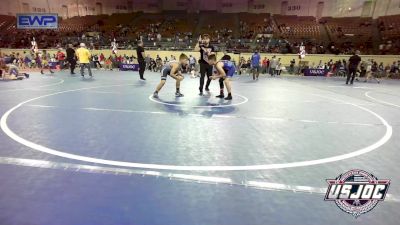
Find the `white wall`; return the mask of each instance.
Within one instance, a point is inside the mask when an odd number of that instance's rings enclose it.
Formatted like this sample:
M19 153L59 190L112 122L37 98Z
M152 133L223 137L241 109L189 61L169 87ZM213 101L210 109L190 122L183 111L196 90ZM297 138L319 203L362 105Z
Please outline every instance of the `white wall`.
M202 10L216 10L221 12L232 13L245 12L262 13L281 14L281 5L284 0L251 0L249 6L249 0L131 0L133 7L133 11L158 12L163 8L167 10L187 10L191 11ZM372 1L374 7L370 15L376 18L385 15L389 15L400 14L400 0L286 0L290 8L295 10L286 10L286 15L315 16L318 2L324 2L323 16L341 17L356 16L361 16L362 9L365 1ZM32 13L34 8L45 9L47 13L50 7L51 12L61 13L61 6L64 5L68 6L69 16L86 15L90 15L95 13L95 6L96 2L101 2L103 6L103 13L110 14L120 12L129 12L129 10L117 9L116 6L124 6L128 8L128 0L1 0L0 14L14 14L22 12L22 3L28 3ZM265 7L254 8L253 5ZM77 2L79 2L80 8L77 7ZM298 10L296 6L300 7Z
M149 13L152 13L159 12L160 6L159 7L160 1L161 0L133 0L133 7L134 11L141 11Z
M219 4L220 4L220 11L224 13L233 13L244 12L248 12L248 1L238 0L221 0Z
M337 16L338 17L350 17L361 16L361 14L363 6L365 0L350 0L352 1L344 0L336 0L336 8L334 8L332 15L333 17Z
M285 0L288 2L288 6L286 10L286 15L311 16L316 16L317 8L319 2L324 2L324 6L322 15L325 16L338 17L359 16L361 15L362 7L364 0ZM266 12L274 14L280 14L283 0L279 1L275 1L271 0L266 3L268 8ZM265 2L266 1L258 0L261 2Z
M165 10L182 10L186 11L188 7L189 3L187 0L164 0L162 4L163 4L163 7L161 7Z
M380 0L376 5L375 11L374 13L374 17L377 17L383 15L393 15L400 14L400 0Z
M261 13L281 14L281 5L283 1L288 1L288 6L293 10L286 9L286 15L311 16L316 16L318 2L324 2L323 16L338 17L349 17L360 16L363 8L364 2L368 1L372 1L374 7L371 12L371 16L375 18L385 15L391 15L400 14L400 0L253 0L253 5L264 5L264 9L253 9L251 6L248 12ZM297 6L301 6L299 10Z
M0 14L5 15L16 15L14 14L21 11L20 6L22 6L23 5L18 2L20 1L13 1L7 0L7 2L1 3L0 12Z
M388 5L387 15L393 15L400 14L400 0L391 0Z
M205 1L194 0L198 2L197 5L198 3L199 10L217 10L217 1L215 0L203 0Z

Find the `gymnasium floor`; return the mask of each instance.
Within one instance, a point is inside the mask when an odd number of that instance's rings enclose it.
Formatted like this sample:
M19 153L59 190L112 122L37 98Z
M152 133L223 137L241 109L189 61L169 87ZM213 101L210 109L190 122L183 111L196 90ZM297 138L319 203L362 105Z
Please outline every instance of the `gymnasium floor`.
M212 81L211 96L198 97L198 79L185 78L181 88L184 98L174 99L174 81L169 78L157 101L149 97L160 79L160 74L146 72L147 82L139 81L137 72L116 72L94 71L95 78L72 77L66 72L58 72L54 76L34 74L24 81L0 82L0 112L1 117L0 150L0 225L13 225L195 225L338 224L398 224L400 207L399 164L400 156L400 81L384 81L380 84L356 82L353 87L345 86L342 78L293 77L289 76L274 78L262 76L256 83L247 76L236 76L233 83L234 100L230 102L214 99L218 91L217 81ZM340 210L334 203L323 201L328 179L355 168L366 170L381 179L391 179L392 183L385 201L380 203L374 210L356 219Z

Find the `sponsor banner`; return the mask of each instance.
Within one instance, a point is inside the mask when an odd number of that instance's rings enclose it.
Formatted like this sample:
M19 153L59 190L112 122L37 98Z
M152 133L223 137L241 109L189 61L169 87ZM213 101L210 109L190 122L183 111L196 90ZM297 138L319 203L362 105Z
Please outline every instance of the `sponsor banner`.
M48 62L49 67L52 69L56 69L56 68L58 64L58 62Z
M120 70L123 71L138 71L139 69L139 64L120 64Z
M326 76L329 71L324 69L305 69L304 72L304 76Z
M32 13L30 14L17 14L17 29L58 29L58 14L50 13L44 14Z

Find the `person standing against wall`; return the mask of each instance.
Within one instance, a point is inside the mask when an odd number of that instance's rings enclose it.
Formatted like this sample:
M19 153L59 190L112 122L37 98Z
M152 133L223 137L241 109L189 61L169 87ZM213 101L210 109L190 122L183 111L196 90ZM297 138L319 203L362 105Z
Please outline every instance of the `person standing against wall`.
M270 72L271 76L274 76L276 72L276 67L278 62L276 58L276 56L273 56L271 60L270 61Z
M143 44L143 41L141 40L138 41L138 46L136 50L137 54L137 58L139 65L139 71L140 79L143 80L147 80L144 77L144 73L146 68L145 55Z

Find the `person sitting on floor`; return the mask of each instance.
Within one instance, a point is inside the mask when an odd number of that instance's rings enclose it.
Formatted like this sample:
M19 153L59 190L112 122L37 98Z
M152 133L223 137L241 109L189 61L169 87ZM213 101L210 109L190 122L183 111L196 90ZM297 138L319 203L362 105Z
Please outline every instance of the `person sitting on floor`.
M17 66L16 66L12 64L5 64L7 65L2 65L0 69L0 75L3 80L21 80L25 78L29 78L29 74L25 73L20 73Z

